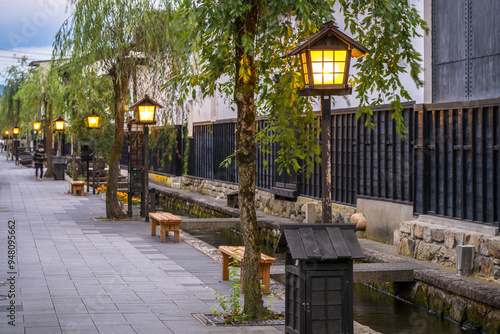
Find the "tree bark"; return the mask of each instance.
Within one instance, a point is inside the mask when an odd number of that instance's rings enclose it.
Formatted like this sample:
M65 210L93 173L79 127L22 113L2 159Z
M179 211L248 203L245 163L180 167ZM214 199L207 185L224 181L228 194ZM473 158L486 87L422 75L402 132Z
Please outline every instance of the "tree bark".
M106 217L109 219L113 218L120 219L125 218L125 214L121 209L118 200L117 191L118 187L119 165L119 161L123 144L124 132L125 97L128 89L128 75L119 73L115 68L111 76L113 80L114 96L114 113L115 127L114 136L110 151L109 164L109 172L107 184L106 199Z
M244 311L250 321L261 318L266 312L263 302L260 283L259 272L261 249L261 238L256 216L255 198L256 182L255 178L256 170L256 160L255 125L256 109L254 100L256 80L256 72L253 54L248 53L242 46L242 37L245 35L253 37L256 29L259 5L250 0L251 10L245 18L235 20L238 33L235 52L235 63L236 79L234 97L237 108L237 160L239 176L239 196L240 216L245 248L243 260L243 280L245 288ZM240 66L245 66L244 70L250 70L249 76L240 76ZM242 65L241 59L245 59Z

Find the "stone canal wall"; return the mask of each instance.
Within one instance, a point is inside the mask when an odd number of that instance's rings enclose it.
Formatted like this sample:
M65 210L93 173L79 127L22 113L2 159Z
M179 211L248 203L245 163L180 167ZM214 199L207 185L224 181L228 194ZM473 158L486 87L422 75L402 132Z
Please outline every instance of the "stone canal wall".
M400 238L397 245L399 254L407 255L419 260L428 261L452 268L456 268L457 264L457 246L464 245L474 245L473 273L479 276L490 279L495 280L500 284L500 236L491 235L485 233L420 221L401 222L399 234Z
M440 317L458 323L463 326L479 330L483 333L494 334L500 334L500 289L497 283L489 282L457 275L455 271L439 266L427 265L428 268L414 270L414 282L402 282L370 283L373 287L385 291L391 295L423 308ZM373 249L362 247L368 262L399 262L405 259L398 256L388 254Z
M269 214L289 219L296 222L307 222L312 223L321 221L321 202L312 198L298 197L296 201L292 201L284 199L276 199L272 193L258 189L256 191L256 201L257 209ZM238 185L223 182L184 176L182 179L182 189L189 191L216 198L222 199L226 198L227 194L238 190ZM332 222L337 223L350 223L350 216L356 212L356 208L349 206L336 204L332 204Z

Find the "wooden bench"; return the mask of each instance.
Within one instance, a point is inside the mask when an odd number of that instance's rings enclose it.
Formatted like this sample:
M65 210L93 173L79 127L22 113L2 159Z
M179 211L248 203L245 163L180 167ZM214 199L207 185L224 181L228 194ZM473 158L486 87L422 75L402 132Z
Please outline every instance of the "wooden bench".
M240 266L244 255L245 247L243 246L219 246L219 250L220 250L223 257L222 272L222 276L223 280L229 280L229 265L236 266ZM270 266L277 261L273 258L264 254L261 254L261 259L259 273L261 279L264 287L263 289L265 294L270 293ZM241 279L242 292L244 292L243 279Z
M163 212L158 212L154 213L148 213L151 221L151 235L156 237L156 226L160 224L160 240L162 243L166 242L166 237L170 231L174 231L174 242L179 242L179 234L181 219L174 215L169 213Z
M79 195L82 196L84 195L84 190L85 182L83 181L72 181L71 184L71 191L74 196L76 196L77 194L81 194Z

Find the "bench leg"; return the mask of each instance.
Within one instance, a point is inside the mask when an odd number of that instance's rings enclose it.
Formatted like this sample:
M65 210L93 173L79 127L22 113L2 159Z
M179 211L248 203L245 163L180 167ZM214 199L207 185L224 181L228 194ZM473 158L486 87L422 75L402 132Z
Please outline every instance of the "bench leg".
M175 230L174 233L174 242L177 242L175 243L179 242L180 238L180 235L179 230Z
M241 293L244 294L244 276L243 265L241 265L240 270L240 279L241 289Z
M151 219L151 236L156 236L156 230L157 222L153 219Z
M160 241L163 243L167 242L166 241L166 236L168 232L167 232L166 228L166 224L164 224L160 223Z
M222 268L222 278L225 282L226 281L229 279L229 272L228 268L229 262L229 257L227 254L223 253L222 254L223 259Z
M260 275L262 279L262 283L264 287L263 290L265 294L269 294L270 292L270 265L268 264L261 264L260 267Z

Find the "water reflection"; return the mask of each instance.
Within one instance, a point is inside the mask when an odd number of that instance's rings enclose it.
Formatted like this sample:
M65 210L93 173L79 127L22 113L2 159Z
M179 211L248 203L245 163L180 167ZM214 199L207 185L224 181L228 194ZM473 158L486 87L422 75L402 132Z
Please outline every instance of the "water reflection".
M243 246L243 238L242 234L238 231L230 229L218 229L210 230L183 230L186 232L201 240L202 240L215 247L218 247L222 245L239 246ZM285 261L285 253L274 253L274 247L266 244L262 244L261 247L261 252L269 256L276 258L277 262L275 263L284 265Z
M428 313L426 310L411 305L386 294L377 291L363 284L354 284L354 320L373 329L381 333L388 334L396 333L401 334L425 334L429 333L450 334L480 333L477 331L463 329L458 325Z
M354 320L379 332L385 334L463 334L481 333L479 331L463 329L458 325L434 315L430 314L425 310L404 302L384 293L375 290L363 284L354 284ZM239 246L243 246L243 237L241 233L234 230L225 229L209 230L183 230L215 247L223 245ZM284 264L284 253L274 254L274 247L267 245L262 245L262 253L273 257L277 259L277 264ZM173 212L169 209L167 210L177 215L186 217L187 215L181 212Z

